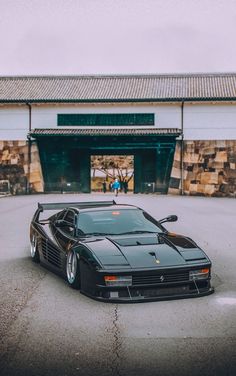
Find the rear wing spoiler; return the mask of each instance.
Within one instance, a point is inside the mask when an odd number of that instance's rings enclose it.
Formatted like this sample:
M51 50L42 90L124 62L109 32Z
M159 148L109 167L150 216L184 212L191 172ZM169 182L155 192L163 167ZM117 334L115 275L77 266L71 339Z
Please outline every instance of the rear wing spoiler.
M38 210L42 212L42 211L47 210L57 210L66 208L71 207L81 208L92 207L96 207L105 206L114 205L117 203L113 200L111 201L100 201L80 202L71 202L51 203L38 203Z
M51 203L38 203L38 207L36 211L34 216L33 221L39 221L39 217L42 212L49 210L58 210L67 208L71 207L80 208L85 208L96 207L107 206L116 205L116 203L113 199L112 201L99 201L79 202L71 202Z

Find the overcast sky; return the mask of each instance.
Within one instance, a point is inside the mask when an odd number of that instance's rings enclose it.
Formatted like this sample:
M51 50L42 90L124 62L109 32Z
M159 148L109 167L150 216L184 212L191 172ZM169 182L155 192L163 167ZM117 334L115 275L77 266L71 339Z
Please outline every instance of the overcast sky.
M209 72L236 72L236 0L0 0L0 75L30 75L97 74L168 73Z

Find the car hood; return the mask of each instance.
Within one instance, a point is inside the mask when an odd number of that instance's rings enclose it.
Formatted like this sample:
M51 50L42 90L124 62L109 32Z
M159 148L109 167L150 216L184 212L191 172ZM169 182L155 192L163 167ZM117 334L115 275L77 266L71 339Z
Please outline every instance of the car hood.
M119 268L123 269L132 268L153 268L188 265L201 262L205 263L209 260L205 254L191 239L178 235L168 233L162 234L142 234L115 236L111 236L90 241L87 245L95 255L105 269Z

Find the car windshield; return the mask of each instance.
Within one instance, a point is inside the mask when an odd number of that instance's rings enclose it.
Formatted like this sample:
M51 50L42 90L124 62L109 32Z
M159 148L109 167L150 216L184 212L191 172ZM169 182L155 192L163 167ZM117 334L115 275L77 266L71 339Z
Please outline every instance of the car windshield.
M110 235L116 235L134 233L152 233L163 232L164 228L153 218L148 214L140 209L112 209L114 210L94 211L85 212L79 214L77 226L78 230L78 234L93 235L93 234Z

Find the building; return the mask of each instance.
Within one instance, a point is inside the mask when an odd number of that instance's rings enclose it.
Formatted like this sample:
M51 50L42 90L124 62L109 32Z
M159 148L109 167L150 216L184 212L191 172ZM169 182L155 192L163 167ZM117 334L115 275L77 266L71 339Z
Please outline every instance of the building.
M65 184L73 191L90 192L90 155L132 155L134 159L134 193L145 192L149 186L154 192L167 193L218 196L236 196L236 73L221 74L145 75L91 76L68 76L0 77L0 180L9 181L13 193L58 191Z

